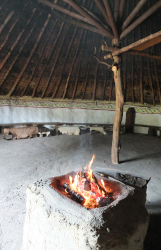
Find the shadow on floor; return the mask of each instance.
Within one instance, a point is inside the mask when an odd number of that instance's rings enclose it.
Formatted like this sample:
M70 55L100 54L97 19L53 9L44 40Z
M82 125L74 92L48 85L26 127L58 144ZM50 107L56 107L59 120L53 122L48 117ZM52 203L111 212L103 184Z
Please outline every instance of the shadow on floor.
M150 219L148 231L145 239L144 246L144 250L160 250L161 248L161 214L150 215Z

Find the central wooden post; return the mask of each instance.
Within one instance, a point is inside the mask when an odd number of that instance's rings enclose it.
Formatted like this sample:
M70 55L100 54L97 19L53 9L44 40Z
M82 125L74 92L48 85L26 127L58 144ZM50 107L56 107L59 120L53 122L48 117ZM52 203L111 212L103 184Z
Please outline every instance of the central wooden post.
M113 57L114 61L114 67L113 65L112 70L114 73L115 90L116 98L116 107L114 120L113 129L113 136L112 145L111 156L112 162L113 164L117 164L119 163L119 159L120 141L120 131L122 118L123 112L123 108L124 100L121 83L121 71L120 69L121 65L121 61L120 57L116 56Z

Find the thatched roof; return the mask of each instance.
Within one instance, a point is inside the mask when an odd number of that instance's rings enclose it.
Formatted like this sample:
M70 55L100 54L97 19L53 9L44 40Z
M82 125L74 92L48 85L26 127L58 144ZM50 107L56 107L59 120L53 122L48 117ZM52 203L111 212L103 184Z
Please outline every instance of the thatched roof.
M77 99L86 100L115 101L115 96L113 72L104 65L100 63L93 57L94 53L100 60L111 63L109 59L106 61L102 57L106 54L101 49L101 45L104 44L111 46L111 40L95 27L59 11L51 8L52 7L35 0L26 1L20 0L11 1L9 0L0 0L0 96L8 98L12 97L21 98L47 98L55 100L60 99L76 100ZM125 98L125 102L133 102L153 104L161 104L160 90L161 86L161 60L149 57L124 53L121 55L122 59L122 82ZM122 47L126 46L136 41L160 30L161 26L161 9L159 8L152 15L124 37L121 40ZM117 19L118 27L121 29L123 22L139 1L134 1L126 0L124 8L123 17L121 20ZM103 22L104 18L94 0L79 0L86 8L90 9L99 16ZM134 18L133 21L143 14L152 6L159 1L155 0L152 1L148 0ZM161 42L145 50L145 52L161 56ZM62 0L58 1L51 0L47 2L58 4L57 5L78 14L75 10ZM117 14L114 5L114 1L110 1L115 15ZM88 29L83 28L86 24Z

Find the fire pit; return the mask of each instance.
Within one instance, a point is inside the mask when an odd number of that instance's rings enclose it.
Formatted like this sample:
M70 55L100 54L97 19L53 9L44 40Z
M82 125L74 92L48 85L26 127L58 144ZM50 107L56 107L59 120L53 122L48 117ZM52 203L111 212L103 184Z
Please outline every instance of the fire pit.
M42 180L30 185L27 190L27 211L24 230L24 250L29 249L46 249L50 250L57 249L71 250L84 249L120 249L138 250L143 248L144 239L146 235L148 224L148 214L145 208L146 190L146 185L148 181L140 177L136 177L126 173L122 173L105 169L99 169L93 173L91 167L94 157L94 155L88 166L80 171L74 171L62 176L51 178L47 180Z

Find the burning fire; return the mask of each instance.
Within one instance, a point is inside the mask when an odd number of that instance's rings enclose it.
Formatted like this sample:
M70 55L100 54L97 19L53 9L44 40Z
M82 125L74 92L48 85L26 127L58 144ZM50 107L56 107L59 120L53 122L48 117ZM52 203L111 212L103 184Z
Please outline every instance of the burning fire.
M84 169L84 171L81 171L76 174L74 178L71 177L73 176L69 176L69 184L64 183L66 184L65 185L64 187L66 192L72 192L73 195L74 193L76 197L80 199L83 206L89 208L94 208L109 204L113 201L112 195L112 191L110 188L106 187L104 182L102 178L100 184L93 174L91 167L93 162L95 158L94 154L91 160L88 165Z

